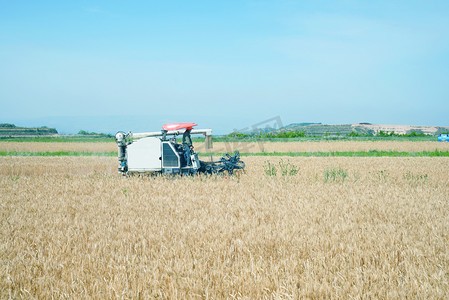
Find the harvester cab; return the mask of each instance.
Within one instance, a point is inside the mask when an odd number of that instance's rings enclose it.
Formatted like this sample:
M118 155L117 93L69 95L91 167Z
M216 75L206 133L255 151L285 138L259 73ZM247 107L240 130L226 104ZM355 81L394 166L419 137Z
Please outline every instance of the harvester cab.
M200 134L205 135L205 149L212 149L212 129L192 129L198 124L192 123L171 123L163 126L160 132L133 133L117 132L115 137L118 147L119 173L124 175L135 174L168 174L191 175L199 173L222 173L226 171L231 175L235 169L244 169L244 164L240 159L238 152L232 156L227 154L219 161L215 163L201 161L193 150L178 143L176 139L177 136L189 130L191 135Z

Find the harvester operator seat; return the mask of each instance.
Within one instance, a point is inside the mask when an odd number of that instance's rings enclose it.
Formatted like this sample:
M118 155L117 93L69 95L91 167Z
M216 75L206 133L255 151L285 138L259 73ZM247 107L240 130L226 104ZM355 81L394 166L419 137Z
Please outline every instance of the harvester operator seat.
M191 138L190 133L192 129L192 127L188 127L190 128L186 128L185 132L183 133L183 137L182 142L184 149L184 156L187 167L191 165L191 155L193 152L193 147Z

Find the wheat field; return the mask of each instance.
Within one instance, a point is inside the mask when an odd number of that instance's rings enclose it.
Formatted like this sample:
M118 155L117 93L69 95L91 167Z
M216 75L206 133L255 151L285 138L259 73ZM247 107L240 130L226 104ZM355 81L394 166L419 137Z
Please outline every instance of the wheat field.
M445 151L449 151L449 143L436 142L430 141L419 142L407 141L306 141L302 142L215 142L212 149L208 151L215 152L231 152L238 150L243 153L272 152L312 152L351 151L367 151L372 150L387 151L417 152L438 150ZM0 142L0 151L35 152L54 152L61 151L94 152L110 152L117 151L117 144L112 141L108 143L104 142L92 143L66 142L62 143L26 142ZM207 152L203 143L195 143L195 148L197 152Z
M379 298L445 298L449 293L449 158L285 158L281 161L299 167L299 172L293 175L277 173L274 177L266 173L267 161L278 167L282 158L245 157L246 173L236 177L121 177L116 174L117 159L103 157L0 157L0 260L0 298L113 298L216 299Z

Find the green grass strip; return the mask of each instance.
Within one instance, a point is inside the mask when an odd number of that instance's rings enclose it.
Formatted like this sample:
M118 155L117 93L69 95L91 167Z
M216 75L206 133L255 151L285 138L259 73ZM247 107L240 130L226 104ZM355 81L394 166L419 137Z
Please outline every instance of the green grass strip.
M241 156L277 156L300 157L449 157L449 151L443 151L437 150L433 151L411 152L389 151L373 150L368 151L342 151L320 152L287 152L253 153L241 153ZM225 153L200 153L200 156L221 156Z
M101 137L0 137L0 142L26 142L47 143L116 143L115 138Z
M320 152L285 152L241 153L241 156L261 156L265 157L274 156L301 157L449 157L449 151L443 151L439 150L431 151L411 152L389 151L371 150L369 151L342 151ZM48 157L71 156L83 156L106 157L116 157L118 152L86 152L68 151L46 152L29 152L7 151L0 151L0 156L33 156ZM223 156L225 153L199 153L199 156Z
M341 141L437 141L437 136L417 136L413 137L407 136L390 136L386 137L382 136L362 136L358 137L344 136L312 136L289 138L272 138L250 137L241 138L235 137L217 136L213 136L213 141L216 142L303 142L314 141L318 142ZM104 143L107 142L116 143L115 138L114 137L94 136L39 136L32 137L10 136L0 136L0 142L52 142L59 143L64 142L95 143L100 142ZM198 143L204 142L204 137L196 137L192 137L192 141Z

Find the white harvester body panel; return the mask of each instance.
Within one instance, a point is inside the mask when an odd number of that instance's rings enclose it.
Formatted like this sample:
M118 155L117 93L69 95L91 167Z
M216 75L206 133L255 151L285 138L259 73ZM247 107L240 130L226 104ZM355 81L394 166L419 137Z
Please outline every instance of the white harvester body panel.
M194 153L193 149L178 143L176 139L177 135L183 135L183 141L187 144L192 142L186 139L192 134L201 134L205 135L205 148L208 149L212 148L212 129L191 129L198 124L192 123L171 123L163 126L163 128L160 132L126 133L121 131L117 132L115 136L118 148L118 170L120 174L125 175L136 173L156 173L169 174L192 175L196 174L200 170L210 174L213 170L212 165L206 170L205 164L198 159L198 154ZM168 140L167 136L175 136Z
M127 146L127 162L129 171L142 172L161 171L162 164L161 157L161 143L160 138L154 137L147 137L135 141L131 144Z

